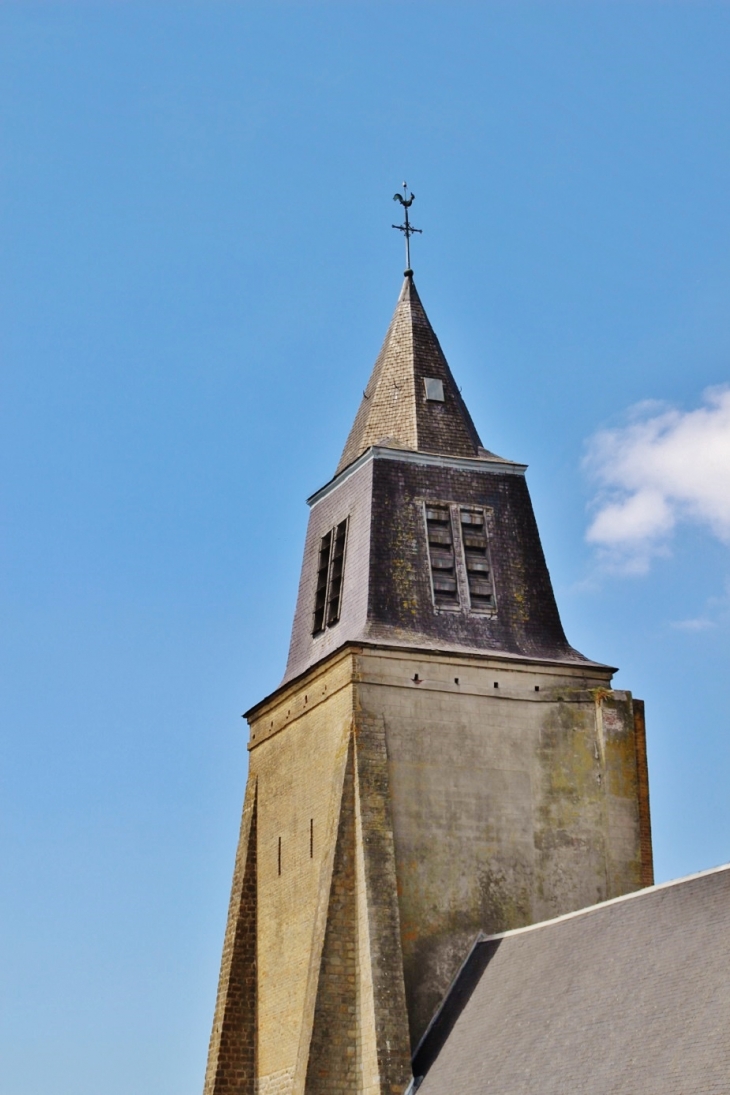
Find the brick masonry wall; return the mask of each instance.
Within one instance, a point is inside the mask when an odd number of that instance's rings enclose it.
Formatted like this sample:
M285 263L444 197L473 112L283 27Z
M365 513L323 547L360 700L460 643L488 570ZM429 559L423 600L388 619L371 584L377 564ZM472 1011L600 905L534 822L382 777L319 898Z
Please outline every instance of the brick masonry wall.
M220 979L204 1089L205 1095L253 1095L255 1080L256 1004L257 874L256 868L257 846L257 788L255 779L249 782L245 801L223 952Z
M376 773L370 771L373 752L362 754L361 745L354 733L351 737L343 787L325 933L320 962L312 1033L308 1053L305 1095L379 1095L403 1092L411 1077L396 898L392 835L389 831L387 813L373 803L373 788L388 774L375 754Z
M251 765L247 802L257 786L258 901L257 914L257 1092L274 1095L344 1091L373 1095L403 1091L411 1076L399 931L394 854L388 802L387 771L382 725L375 739L356 743L364 757L358 762L353 731L353 655L349 650L260 708L251 728Z
M402 1093L411 1075L407 1012L401 943L401 931L385 723L384 719L367 722L361 716L359 687L355 687L355 718L357 781L357 798L363 878L360 910L361 934L369 943L374 1022L375 1049L381 1092ZM354 659L354 676L359 679L358 660Z
M287 691L275 709L265 713L252 725L251 776L257 778L259 789L258 1023L258 1070L260 1081L290 1069L292 1091L303 1090L315 1002L318 971L325 929L345 763L352 720L351 673L347 659L335 659L327 671L308 680L304 689Z
M292 1090L294 1079L294 1067L290 1067L269 1073L264 1077L256 1078L255 1089L256 1095L288 1095Z
M354 786L354 760L351 738L343 787L325 935L320 964L313 1027L309 1051L305 1095L341 1095L361 1089L358 1073L358 960Z
M366 842L363 830L362 802L357 742L353 734L354 800L355 842L355 876L357 956L356 1047L358 1062L358 1089L364 1095L380 1095L382 1089L378 1055L378 1039L374 982L372 932L370 913L373 896L369 891L366 861ZM404 1059L409 1077L411 1077L407 1052ZM403 1024L404 1010L399 1020ZM400 938L397 929L394 938ZM386 1065L385 1073L386 1079L388 1074Z

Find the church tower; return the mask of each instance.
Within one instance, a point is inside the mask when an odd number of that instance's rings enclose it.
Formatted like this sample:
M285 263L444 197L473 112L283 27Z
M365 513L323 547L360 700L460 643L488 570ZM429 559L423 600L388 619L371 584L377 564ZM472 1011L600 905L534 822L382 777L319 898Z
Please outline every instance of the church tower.
M313 495L287 668L279 688L248 711L250 762L204 1095L400 1095L411 1081L411 1056L476 935L525 926L653 883L643 703L610 687L614 669L585 658L568 644L562 627L521 465L484 449L408 271L394 314L334 477Z

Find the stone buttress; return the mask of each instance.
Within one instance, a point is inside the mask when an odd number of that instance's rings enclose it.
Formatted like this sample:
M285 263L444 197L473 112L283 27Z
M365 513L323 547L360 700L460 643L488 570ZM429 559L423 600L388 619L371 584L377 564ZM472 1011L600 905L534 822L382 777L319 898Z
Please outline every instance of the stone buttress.
M653 882L643 703L610 687L614 669L587 659L569 645L563 632L525 480L525 467L484 450L409 275L333 480L310 498L311 511L287 668L281 687L248 712L250 764L204 1095L401 1094L411 1080L411 1057L478 931L496 934L633 891Z

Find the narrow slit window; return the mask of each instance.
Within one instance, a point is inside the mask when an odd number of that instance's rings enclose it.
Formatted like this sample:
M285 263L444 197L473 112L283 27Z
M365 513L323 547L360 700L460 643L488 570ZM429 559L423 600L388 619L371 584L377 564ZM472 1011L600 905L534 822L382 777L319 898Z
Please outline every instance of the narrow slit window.
M281 876L282 872L282 839L280 836L278 839L278 854L277 859L278 875Z
M328 579L331 553L332 532L330 531L321 540L318 563L313 628L314 635L321 632L324 628L326 608Z
M310 819L310 835L309 848L310 858L313 858L314 844L314 832L313 819Z
M343 521L332 531L332 553L330 569L330 576L327 603L327 626L331 626L339 620L344 564L344 558L347 522Z
M438 607L458 608L460 603L455 564L455 553L450 508L445 505L427 505L425 514L432 587L434 604Z
M322 537L319 550L312 631L315 636L327 628L337 623L340 618L348 522L346 518Z
M493 611L495 602L485 515L484 510L461 508L460 513L460 520L471 609L479 611Z

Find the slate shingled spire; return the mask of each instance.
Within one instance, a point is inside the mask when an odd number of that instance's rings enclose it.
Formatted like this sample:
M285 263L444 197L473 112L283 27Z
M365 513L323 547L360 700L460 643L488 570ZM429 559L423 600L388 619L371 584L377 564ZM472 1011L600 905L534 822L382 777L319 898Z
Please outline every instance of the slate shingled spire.
M475 457L480 454L481 442L417 292L412 276L408 273L384 342L372 373L337 469L338 474L371 446L377 445L451 456ZM425 379L441 381L443 388L443 401L426 399Z
M408 273L385 339L334 478L309 499L311 510L285 682L349 642L389 644L429 650L502 655L574 664L588 661L568 644L562 628L524 476L525 467L484 449ZM331 546L333 536L341 536L343 546L334 564Z

